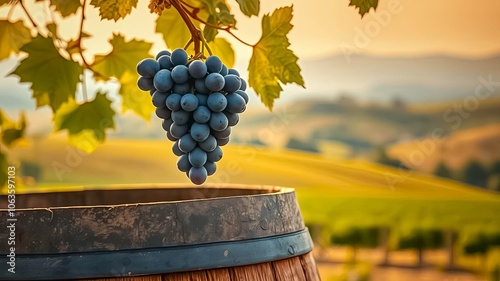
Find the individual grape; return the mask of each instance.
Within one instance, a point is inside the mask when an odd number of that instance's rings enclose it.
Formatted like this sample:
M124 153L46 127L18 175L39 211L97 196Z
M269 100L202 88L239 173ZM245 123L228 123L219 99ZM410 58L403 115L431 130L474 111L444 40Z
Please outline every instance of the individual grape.
M178 48L174 50L171 55L171 61L174 66L181 65L186 65L188 60L188 56L185 50L181 48Z
M227 69L226 65L223 64L221 71L219 73L223 76L229 75L228 74L228 67Z
M205 106L198 106L198 107L193 113L194 120L199 123L207 123L210 119L211 115L211 111Z
M215 112L220 112L224 110L226 108L227 104L227 100L225 96L221 93L217 92L210 94L207 99L207 105L209 109Z
M154 86L153 79L149 78L147 78L140 76L137 82L138 88L144 91L148 91L154 89Z
M181 151L179 147L179 143L180 139L178 140L177 140L173 143L172 148L172 152L173 150L174 155L179 156L181 156L185 153Z
M198 99L198 105L201 106L207 106L207 102L208 96L204 94L196 93L195 95Z
M212 152L208 152L207 155L207 161L212 162L217 162L222 159L223 154L222 150L218 145Z
M231 133L231 127L228 126L227 128L221 131L213 131L212 134L215 138L220 139L229 137Z
M206 75L207 71L207 67L205 63L199 60L195 60L191 62L188 68L189 68L189 72L191 76L197 79L202 78Z
M175 83L172 89L172 92L175 93L182 95L183 95L187 93L191 92L191 88L192 88L190 83L186 82L187 83L183 83L179 84Z
M160 66L160 69L164 69L171 70L173 67L173 65L171 61L170 55L164 55L160 57L157 60Z
M217 145L220 146L224 146L229 143L230 138L228 136L227 138L223 138L219 139L218 137L217 141Z
M225 81L223 76L221 74L217 73L210 73L205 79L205 85L209 90L214 91L219 91L223 89Z
M188 123L192 114L181 109L179 110L174 111L171 113L171 117L173 121L173 122L179 125L183 125Z
M171 74L172 79L175 83L179 83L179 84L187 82L189 78L189 73L188 68L184 65L177 65L172 69Z
M207 139L210 133L210 127L206 124L202 124L195 122L191 125L190 133L192 138L197 141L200 142L201 142Z
M236 92L235 90L235 93L241 96L245 100L245 104L247 104L249 100L248 94L245 92L241 90L237 90Z
M247 88L247 84L245 80L243 79L241 79L241 83L240 90L245 91Z
M153 87L149 92L151 96L156 92L156 89L154 87L153 85Z
M221 112L213 112L209 122L210 129L211 128L216 131L221 131L227 128L228 126L228 120L226 116Z
M189 171L188 178L195 184L200 185L204 183L206 181L207 177L207 172L205 168L203 167L192 167Z
M169 140L174 142L178 140L179 138L173 136L170 132L171 131L167 131L166 134L166 135Z
M188 155L190 155L188 157L189 161L193 167L201 167L206 163L207 159L207 153L200 148L199 147L195 147Z
M231 93L226 96L227 102L226 112L227 111L233 113L240 113L244 112L246 108L246 104L244 98L241 96L235 93Z
M219 73L222 69L222 61L217 56L211 55L213 56L209 56L206 60L205 63L207 67L207 71L210 73Z
M207 161L204 166L207 172L207 174L208 176L213 175L216 171L217 168L216 163L208 161Z
M235 69L231 68L229 69L228 70L228 74L232 74L237 76L240 77L240 75L238 71Z
M241 80L238 76L231 74L229 74L224 77L225 83L223 90L227 92L227 93L231 93L238 90L241 86Z
M165 92L169 90L173 87L174 82L171 77L171 73L170 71L165 69L161 69L161 70L157 72L153 79L154 87L159 91Z
M152 102L155 107L160 108L165 108L166 106L166 100L168 96L168 94L167 92L163 92L157 91L153 94L152 98Z
M196 147L197 143L191 136L190 134L186 134L180 138L178 143L179 147L180 150L185 153L189 153L190 152Z
M198 106L198 98L193 94L189 93L182 96L182 97L180 102L183 109L188 112L194 111Z
M235 126L239 121L239 115L237 113L233 113L225 111L223 113L225 114L228 119L228 126Z
M217 142L216 138L212 135L209 135L207 139L205 141L199 142L199 147L206 152L210 152L214 150L217 146Z
M188 133L189 129L189 127L187 124L181 125L174 123L171 124L169 133L170 132L172 136L178 139L179 139L187 133Z
M194 86L196 91L203 94L206 94L210 93L210 90L206 87L205 82L205 78L195 79L195 84Z
M175 111L181 109L181 102L182 96L178 94L174 93L168 96L166 100L166 105L170 110Z
M178 158L177 165L178 169L183 172L186 172L190 170L192 166L190 162L189 163L189 158L187 154L183 154Z
M165 107L161 108L159 107L155 109L155 113L158 117L162 119L166 119L170 118L172 111Z
M142 76L146 78L153 78L158 71L160 70L160 66L158 62L156 60L149 58L147 58L142 60L137 64L136 68L138 73Z
M156 60L157 60L161 57L165 55L168 56L172 55L171 54L171 52L167 50L163 50L159 52L156 56Z
M173 122L171 118L167 118L169 119L164 119L162 122L162 127L165 131L169 131L171 126Z

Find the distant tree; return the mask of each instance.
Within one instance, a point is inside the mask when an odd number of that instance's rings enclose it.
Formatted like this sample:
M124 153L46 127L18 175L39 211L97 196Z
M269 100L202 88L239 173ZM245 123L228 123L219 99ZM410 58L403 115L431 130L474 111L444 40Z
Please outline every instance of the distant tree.
M302 141L293 137L291 137L288 141L286 145L286 148L296 150L301 150L303 151L317 153L318 149L315 142L307 141Z
M396 96L392 98L391 102L391 106L396 109L405 110L406 110L407 106L407 105L403 98L398 96Z
M485 187L487 186L488 176L488 172L485 167L478 162L473 160L469 162L466 166L464 170L464 182L468 183L469 184L481 187Z
M500 161L495 161L492 165L489 170L488 184L487 185L488 189L495 191L500 192Z
M451 178L451 174L449 169L444 162L440 162L436 167L434 173L437 176L443 178Z
M383 146L377 146L375 149L375 162L383 165L407 169L407 168L401 161L389 157L386 152L386 148Z

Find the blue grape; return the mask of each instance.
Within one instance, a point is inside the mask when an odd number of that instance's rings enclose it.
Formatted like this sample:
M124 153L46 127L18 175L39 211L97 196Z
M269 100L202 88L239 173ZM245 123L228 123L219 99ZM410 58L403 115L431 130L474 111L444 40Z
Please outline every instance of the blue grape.
M192 138L197 141L200 142L201 142L207 139L210 134L210 127L206 124L202 124L195 122L191 125L190 133Z
M174 82L171 77L171 73L169 70L163 69L159 71L158 71L154 77L153 81L154 85L155 88L159 91L165 92L169 90L173 87L174 83Z
M187 133L188 133L189 129L189 127L187 124L181 125L175 123L172 123L171 127L170 125L170 131L169 131L172 136L178 139L179 139Z
M217 141L217 145L220 146L224 146L229 143L230 139L229 137L225 138L218 138Z
M235 113L240 113L244 112L246 108L246 104L244 99L242 96L235 93L231 93L226 96L227 101L227 105L226 109L228 112Z
M205 79L205 85L209 90L214 91L219 91L223 89L224 87L225 82L224 78L221 74L217 73L210 73Z
M171 117L173 121L173 122L179 125L183 125L188 123L192 114L181 109L179 110L174 111L171 113Z
M189 78L189 73L188 68L184 65L177 65L172 69L171 74L172 79L175 83L179 83L179 84L187 82Z
M177 83L173 85L172 92L175 93L182 95L186 94L187 93L191 92L191 84L186 82L186 83L177 84Z
M156 92L156 89L154 87L153 85L153 87L149 92L151 96Z
M190 112L195 110L198 106L198 98L193 94L189 93L182 96L181 101L181 106L185 111Z
M204 94L196 93L195 95L198 99L198 105L201 106L207 106L207 102L208 96Z
M177 165L178 169L183 172L186 172L190 170L192 166L190 162L187 154L183 154L178 158Z
M245 104L248 104L249 98L247 93L241 90L238 90L234 92L239 95L245 100Z
M174 93L168 96L166 100L166 105L170 110L175 111L181 109L181 102L182 96L178 94Z
M168 56L172 55L171 54L171 52L167 50L163 50L159 52L156 56L156 60L157 60L161 57L165 55Z
M210 73L219 73L222 69L222 61L216 56L212 56L214 55L210 56L206 59L205 63L207 67L207 71Z
M189 153L190 152L196 147L197 143L191 136L190 134L186 134L180 138L178 143L179 147L180 150L185 153Z
M205 151L206 152L210 152L214 150L217 146L217 142L216 138L212 135L209 135L207 139L205 141L199 142L199 147Z
M198 106L198 107L193 113L194 120L199 123L207 123L210 119L211 115L211 111L205 106Z
M189 72L191 76L197 79L202 78L206 75L207 71L207 67L205 63L199 60L194 60L196 61L192 61L189 66Z
M241 83L240 90L245 91L247 88L247 84L245 80L243 79L241 79Z
M206 181L207 177L207 172L205 168L203 167L192 167L189 171L188 176L191 181L195 184L200 185L204 183Z
M165 131L169 131L171 126L173 122L171 118L167 118L169 119L164 119L162 122L162 127Z
M136 68L138 73L142 76L146 78L153 78L158 71L160 70L160 66L158 62L156 60L149 58L147 58L142 60L137 64Z
M179 147L179 141L181 140L177 140L173 143L172 148L172 152L175 153L173 154L177 156L181 156L185 153L181 151Z
M218 112L213 112L209 122L210 129L211 128L216 131L221 131L227 128L228 126L228 120L224 113Z
M213 175L216 171L217 168L216 163L208 161L207 161L204 166L207 172L207 174L208 176Z
M173 68L173 64L172 63L169 55L164 55L160 57L157 60L160 66L160 69L164 69L171 70Z
M171 114L171 110L165 107L161 108L159 107L155 109L155 113L157 116L158 117L162 119L166 119L170 118Z
M166 100L168 96L168 94L167 92L163 92L157 91L153 94L152 98L152 102L154 106L158 108L162 108L166 107Z
M225 114L228 119L228 126L235 126L239 121L239 115L237 113L233 113L225 111L223 113Z
M188 157L189 161L193 167L201 167L206 163L207 159L207 153L200 148L199 147L195 147L188 155L190 155Z
M228 70L228 74L232 74L237 76L240 77L240 75L238 71L235 69L231 68L229 69Z
M207 94L210 93L210 90L206 87L205 82L205 78L195 79L195 83L194 87L196 91L203 94Z
M228 74L228 67L227 69L226 65L223 64L221 71L219 73L223 76L229 75Z
M166 134L166 135L169 140L174 142L178 140L178 138L173 136L170 132L171 131L167 131Z
M225 84L223 90L229 93L239 90L239 89L241 86L241 80L238 76L231 74L224 76Z
M222 159L223 154L222 150L218 145L212 152L208 152L207 155L207 161L213 162L217 162Z
M154 86L153 79L149 78L147 78L140 76L137 82L138 88L144 91L148 91L154 89Z
M217 92L210 94L207 99L207 105L209 109L215 112L220 112L224 110L226 108L227 104L227 100L225 96L221 93Z
M227 128L221 131L213 131L212 134L215 138L220 139L229 137L231 133L231 127L228 126Z
M171 55L171 61L174 66L181 65L186 65L188 60L188 56L185 50L181 48L178 48L174 50Z

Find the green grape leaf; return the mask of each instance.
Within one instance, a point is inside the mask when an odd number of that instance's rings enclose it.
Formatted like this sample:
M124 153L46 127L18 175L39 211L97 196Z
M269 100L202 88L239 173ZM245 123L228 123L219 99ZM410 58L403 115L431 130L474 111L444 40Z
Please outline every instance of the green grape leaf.
M249 84L260 97L262 102L271 110L274 104L274 100L279 98L282 87L279 82L286 84L291 83L295 83L305 88L304 81L301 75L301 70L297 63L298 57L288 48L290 45L287 35L293 26L291 22L293 15L293 6L276 9L270 17L268 13L262 19L262 35L260 40L253 48L253 53L248 67L249 73Z
M77 85L80 80L80 76L83 71L81 66L76 62L67 60L60 55L55 47L52 39L39 35L29 43L23 46L20 50L26 52L29 56L21 61L17 68L11 73L20 77L20 82L32 82L31 89L33 92L33 98L37 99L37 107L48 104L54 112L65 102L74 97Z
M203 32L204 37L207 42L210 42L214 40L218 33L218 30L208 25L205 25ZM210 15L207 20L208 23L213 25L217 25L215 17L212 15Z
M189 31L181 17L174 9L168 9L163 11L162 15L156 20L156 27L155 32L162 34L164 41L168 48L172 50L176 48L180 48L184 47L187 42L191 39L191 35ZM194 21L195 26L199 27L199 23Z
M24 112L22 112L20 119L18 123L12 121L3 113L2 120L2 125L1 129L2 135L2 141L7 147L12 147L14 143L18 140L23 138L26 130L26 118Z
M260 9L260 0L236 0L238 3L240 7L240 9L246 16L251 17L252 15L257 16L259 15Z
M131 73L127 71L120 80L121 85L120 88L119 93L122 97L122 112L127 112L125 111L131 110L146 121L151 121L151 114L155 108L152 104L150 94L139 89L137 83L138 76L135 72Z
M147 57L150 57L149 51L151 48L152 44L141 40L137 40L133 39L127 42L126 42L124 37L120 34L113 34L113 37L109 41L113 48L107 55L96 55L92 67L96 71L101 74L111 77L121 78L126 71L135 72L137 63L141 60Z
M7 20L0 20L0 60L2 60L9 57L12 52L17 54L22 46L26 44L31 41L32 37L30 31L24 24L21 20L15 22L11 22Z
M54 6L55 10L59 12L64 18L76 13L78 9L81 5L80 0L51 0L51 6Z
M54 131L67 130L69 138L69 143L79 148L88 153L92 152L97 148L98 144L104 142L106 135L106 129L115 129L114 118L115 112L111 107L111 101L107 98L105 93L98 92L94 100L80 104L78 104L75 100L71 100L63 105L54 115Z
M234 25L236 24L236 20L234 16L230 13L230 9L225 0L200 0L204 5L204 9L206 9L209 15L213 15L215 17L216 21L216 25L222 24L225 25Z
M224 38L215 38L215 40L209 43L209 45L211 49L213 54L218 56L228 68L230 68L234 66L235 60L235 53L230 43Z
M138 0L92 0L90 4L94 6L99 9L99 12L102 19L114 20L115 22L120 19L125 17L132 12L132 8L136 8ZM62 0L60 1L66 1Z
M5 154L0 151L0 189L1 191L3 186L4 187L7 181L8 177L8 165L7 158L6 154Z
M368 13L371 8L373 8L375 11L378 5L378 0L350 0L350 2L349 6L355 6L358 10L359 8L359 13L361 16L362 17L367 13Z

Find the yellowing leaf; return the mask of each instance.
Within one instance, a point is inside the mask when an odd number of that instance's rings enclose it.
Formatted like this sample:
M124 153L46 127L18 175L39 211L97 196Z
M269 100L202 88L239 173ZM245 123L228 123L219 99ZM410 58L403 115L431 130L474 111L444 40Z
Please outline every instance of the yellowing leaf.
M82 73L82 67L76 62L67 60L58 53L51 38L46 38L39 35L30 42L22 47L21 50L28 53L28 57L22 60L18 67L11 73L20 77L20 82L28 82L32 83L31 88L33 92L33 97L37 100L38 106L43 105L48 103L54 112L65 102L74 97L77 84L80 80L80 76ZM43 100L39 100L40 96Z
M8 167L7 156L3 153L0 150L0 191L4 187L7 181L8 177Z
M217 55L228 68L230 68L234 66L235 58L235 53L230 43L224 38L215 38L215 40L209 43L209 45L214 55Z
M99 8L99 12L102 19L106 19L110 20L112 19L116 22L118 19L126 17L127 15L131 13L132 9L136 7L138 0L92 0L90 4L98 8Z
M87 152L91 152L96 149L98 144L104 142L106 135L106 129L115 129L114 118L115 112L111 107L111 100L108 99L105 94L97 93L94 100L80 105L73 100L71 100L63 105L54 115L54 131L67 130L71 143L76 146ZM82 142L81 146L77 140Z
M21 20L13 23L6 20L0 20L0 60L2 60L9 57L12 52L17 54L22 46L31 41L32 37L30 31L24 24Z
M236 0L238 3L240 7L240 9L246 16L251 17L252 15L257 16L259 15L260 7L260 0Z
M163 11L162 15L156 20L156 27L155 32L162 34L164 41L169 49L182 48L191 39L191 35L189 31L181 17L174 9L168 9ZM193 22L198 28L199 23L195 21Z
M253 52L248 69L249 71L249 84L261 98L261 101L271 110L275 99L279 98L282 88L279 82L286 84L291 83L296 83L304 88L304 81L301 75L301 70L297 63L298 58L294 54L289 48L290 44L287 37L288 32L292 29L291 21L292 17L293 7L284 7L275 10L271 16L265 15L262 20L262 35L260 40L253 48Z
M111 52L106 55L96 55L94 60L93 67L94 70L109 77L115 77L120 79L126 71L135 72L137 63L144 58L150 57L149 51L151 48L152 44L147 42L133 39L130 41L126 42L124 37L119 34L113 34L113 37L109 41L113 48Z
M26 120L24 112L21 113L20 119L17 123L9 119L7 115L0 111L1 127L1 133L2 141L6 146L11 147L14 143L23 138L25 133L26 127Z
M368 13L371 8L373 8L375 11L378 5L378 0L350 0L350 2L349 6L355 6L358 10L359 8L359 13L361 16L362 17L367 13Z
M151 114L155 108L152 103L150 94L139 89L137 83L138 76L135 72L131 73L127 71L120 80L121 85L119 93L122 97L122 112L127 112L125 111L131 110L145 120L150 122Z
M54 6L56 11L60 12L63 17L66 17L76 13L78 9L81 5L79 0L51 0L51 6Z

